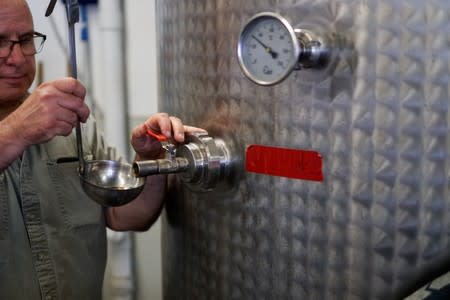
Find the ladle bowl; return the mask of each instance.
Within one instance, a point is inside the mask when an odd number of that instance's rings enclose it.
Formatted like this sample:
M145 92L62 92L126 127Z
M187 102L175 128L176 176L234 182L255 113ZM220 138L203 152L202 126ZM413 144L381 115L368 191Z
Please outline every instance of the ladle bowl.
M94 160L84 162L84 169L80 177L84 191L96 202L104 206L120 206L128 203L137 197L142 192L145 182L145 178L135 176L135 175L132 165L116 161L108 160Z

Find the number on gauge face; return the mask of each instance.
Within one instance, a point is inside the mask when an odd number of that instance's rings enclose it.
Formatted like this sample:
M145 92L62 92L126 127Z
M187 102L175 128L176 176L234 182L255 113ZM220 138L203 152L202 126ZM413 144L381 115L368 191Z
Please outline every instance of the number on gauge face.
M299 53L299 46L293 30L287 22L279 16L272 14L261 14L252 18L246 25L241 33L238 48L238 55L240 64L245 73L249 78L257 83L265 85L275 84L285 78L292 70L296 65Z

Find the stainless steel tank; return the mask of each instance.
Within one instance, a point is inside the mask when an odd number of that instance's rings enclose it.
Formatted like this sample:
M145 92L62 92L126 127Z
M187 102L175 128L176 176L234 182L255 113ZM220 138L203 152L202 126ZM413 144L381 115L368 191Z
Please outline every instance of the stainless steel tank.
M214 186L205 188L187 184L181 175L174 176L163 218L163 291L165 299L401 299L450 268L449 157L449 92L450 2L446 0L250 0L158 0L157 4L160 76L159 109L181 117L185 123L206 128L210 136L226 144L227 162L225 176ZM295 28L307 29L327 39L330 53L326 66L291 71L287 77L273 85L260 85L246 77L239 63L237 50L240 33L251 18L261 12L273 12L284 17ZM296 179L287 173L276 176L270 172L281 166L282 171L290 168L283 156L272 159L267 171L255 172L248 167L249 149L266 145L277 157L279 149L319 153L323 180ZM260 150L259 154L267 158L271 153Z

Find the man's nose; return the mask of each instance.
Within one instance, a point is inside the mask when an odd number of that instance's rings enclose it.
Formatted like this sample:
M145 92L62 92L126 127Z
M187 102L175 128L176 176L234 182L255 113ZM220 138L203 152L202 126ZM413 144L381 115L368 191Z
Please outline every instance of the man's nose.
M20 62L24 60L25 58L20 44L18 43L16 43L11 46L11 51L8 57L8 62Z

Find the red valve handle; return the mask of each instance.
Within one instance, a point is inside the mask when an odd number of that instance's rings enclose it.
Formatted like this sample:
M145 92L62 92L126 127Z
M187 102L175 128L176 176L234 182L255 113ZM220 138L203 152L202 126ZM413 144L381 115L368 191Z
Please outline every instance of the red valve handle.
M158 141L163 142L168 140L168 138L162 134L153 132L154 131L148 130L147 129L147 134L153 137L158 140Z

